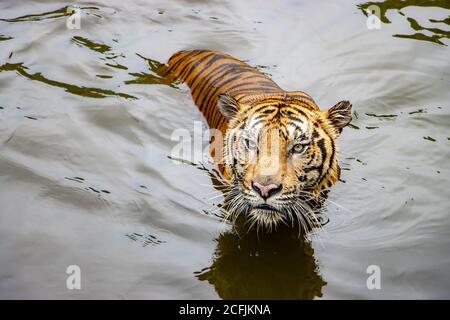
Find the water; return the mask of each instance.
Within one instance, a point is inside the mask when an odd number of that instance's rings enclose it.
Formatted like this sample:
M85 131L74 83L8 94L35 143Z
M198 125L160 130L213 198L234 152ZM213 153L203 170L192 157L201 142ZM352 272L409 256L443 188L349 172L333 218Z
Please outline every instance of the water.
M236 298L343 299L450 298L450 205L449 198L450 102L449 2L386 1L379 5L383 22L380 30L368 30L364 11L371 3L298 1L259 2L255 1L81 1L81 30L66 28L66 6L76 4L49 0L31 3L5 0L0 3L0 210L0 298L49 298L200 299ZM185 90L158 78L158 69L177 49L202 48L224 51L258 66L286 90L303 90L312 95L323 110L343 99L350 99L356 113L351 127L345 129L340 139L342 179L333 189L325 209L329 222L303 243L284 234L262 245L230 233L231 228L214 213L220 203L207 170L200 166L168 159L176 143L170 139L173 131L182 127L193 133L195 121L204 121ZM81 290L66 289L67 266L78 265L81 269ZM369 290L366 285L369 265L378 265L381 272L381 290Z

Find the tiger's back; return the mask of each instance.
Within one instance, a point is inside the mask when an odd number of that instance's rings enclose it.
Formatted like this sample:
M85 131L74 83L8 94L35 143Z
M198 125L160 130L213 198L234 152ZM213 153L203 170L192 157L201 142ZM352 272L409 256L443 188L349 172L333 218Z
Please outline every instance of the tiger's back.
M259 95L264 94L273 95L284 94L283 90L267 76L245 63L226 54L208 50L191 50L189 51L180 51L171 56L168 62L169 67L168 71L171 76L187 84L190 88L193 100L204 115L210 127L224 131L226 128L226 120L217 108L218 95L226 93L237 100L253 95Z

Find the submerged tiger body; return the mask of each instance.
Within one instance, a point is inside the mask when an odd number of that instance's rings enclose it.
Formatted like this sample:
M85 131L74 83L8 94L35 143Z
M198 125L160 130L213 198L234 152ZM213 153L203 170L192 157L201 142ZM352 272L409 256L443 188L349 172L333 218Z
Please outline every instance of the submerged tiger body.
M215 158L229 187L226 199L231 203L229 207L231 214L239 215L243 213L256 223L272 228L282 221L301 219L307 209L307 200L319 197L339 179L338 150L336 141L342 130L351 120L351 104L347 101L341 101L329 110L322 112L310 96L302 91L289 92L282 89L267 76L245 63L226 54L207 50L178 51L168 61L168 75L188 85L193 99L212 129L218 129L223 135L221 150L216 150Z

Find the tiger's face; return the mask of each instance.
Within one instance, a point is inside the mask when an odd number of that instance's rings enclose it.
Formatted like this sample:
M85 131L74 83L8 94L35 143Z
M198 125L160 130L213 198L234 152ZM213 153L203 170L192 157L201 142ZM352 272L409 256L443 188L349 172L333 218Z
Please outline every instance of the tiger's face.
M310 213L307 201L319 196L322 192L332 186L339 179L338 152L336 141L343 127L351 121L351 104L347 101L342 101L328 111L322 112L317 108L312 108L294 99L267 99L251 103L240 103L229 96L220 96L219 101L219 108L224 116L228 118L229 122L224 145L224 175L231 188L226 197L229 213L236 217L242 214L258 225L272 229L282 222L297 221L302 224Z

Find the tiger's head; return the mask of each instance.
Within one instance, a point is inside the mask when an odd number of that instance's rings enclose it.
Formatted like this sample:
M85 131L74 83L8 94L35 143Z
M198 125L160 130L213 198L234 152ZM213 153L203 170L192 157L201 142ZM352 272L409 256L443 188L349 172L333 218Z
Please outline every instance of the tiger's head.
M268 95L248 96L238 100L228 95L220 95L218 101L218 109L228 120L228 128L224 137L223 154L223 168L225 180L229 185L229 191L226 195L227 211L235 218L241 214L257 225L271 229L275 227L281 222L298 221L300 224L308 213L308 200L318 197L339 179L340 171L338 163L338 149L336 141L342 130L351 120L351 104L347 101L341 101L327 111L321 112L310 97L303 93L299 96L287 94L282 96Z

